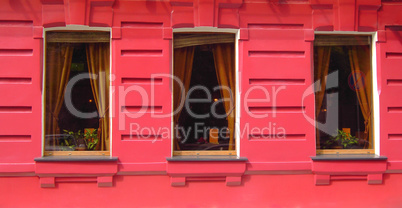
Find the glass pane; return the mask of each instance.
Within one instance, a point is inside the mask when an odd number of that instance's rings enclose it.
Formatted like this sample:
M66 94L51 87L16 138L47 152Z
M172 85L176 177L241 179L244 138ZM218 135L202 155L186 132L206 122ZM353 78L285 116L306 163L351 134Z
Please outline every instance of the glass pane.
M372 141L372 91L370 50L370 46L331 46L326 49L315 46L315 80L326 84L324 93L316 92L316 107L318 107L316 114L317 128L317 149L369 149L373 148ZM324 73L325 59L324 51L329 49L329 54L328 73ZM336 120L333 125L324 125ZM319 90L321 86L316 84L316 90ZM320 73L316 70L322 70Z
M46 47L46 76L45 91L46 95L45 147L45 151L79 151L102 150L108 150L103 147L102 136L103 132L99 114L98 106L101 101L94 99L94 93L89 74L87 55L87 48L88 44L80 43L47 43ZM98 92L104 94L107 92Z
M191 70L191 75L183 105L175 116L175 151L195 150L199 151L212 150L235 150L234 125L234 100L235 87L234 85L225 89L221 89L222 73L217 72L214 54L214 51L217 44L211 44L209 45L192 46L194 50L193 65L187 70ZM234 60L234 44L232 43L227 44L229 49L230 54L226 54L230 59ZM225 74L234 80L234 62L229 64L231 72ZM233 121L232 134L229 126L227 113L232 113L233 118L231 122ZM227 96L231 94L228 100L232 99L231 106L225 101L224 96ZM183 76L175 69L175 76L183 80ZM175 64L180 64L179 61L174 59ZM180 88L176 88L173 90L180 90ZM184 86L187 84L183 81ZM174 98L175 101L180 99ZM176 59L179 57L175 56ZM221 91L226 90L226 92Z

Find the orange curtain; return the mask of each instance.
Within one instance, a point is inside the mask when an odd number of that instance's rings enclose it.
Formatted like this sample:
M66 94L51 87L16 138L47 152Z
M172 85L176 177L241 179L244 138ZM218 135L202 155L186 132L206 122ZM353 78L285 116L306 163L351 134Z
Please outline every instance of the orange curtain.
M58 119L59 113L64 101L64 96L66 87L69 80L70 71L71 63L72 63L73 47L71 44L59 43L47 43L46 60L46 124L45 131L46 135L59 134L60 130L58 124ZM56 145L54 141L53 140L53 145Z
M214 59L217 78L220 86L227 87L231 89L231 91L221 89L221 95L224 100L224 107L227 115L228 127L230 133L229 146L229 150L234 150L234 140L235 118L235 88L234 51L234 44L230 43L231 44L218 44L214 45L213 53Z
M178 81L174 80L174 86L173 90L174 96L173 107L174 105L174 111L178 110L174 115L174 125L177 125L178 123L182 108L180 110L180 106L183 107L182 103L184 103L190 85L191 79L192 69L194 56L195 46L179 48L174 49L174 73L175 77L179 79L183 84L182 88L178 82ZM174 140L174 146L175 150L180 150L178 142L176 137Z
M356 90L356 93L358 98L361 111L363 116L365 120L365 140L368 141L369 136L371 128L371 123L372 95L372 88L371 84L372 82L371 67L370 54L370 50L369 46L351 46L349 50L349 58L351 67L351 71Z
M331 52L331 47L329 46L317 46L316 48L315 46L316 53L314 70L314 80L315 82L319 80L320 80L320 85L315 87L319 87L320 90L315 93L315 105L316 109L315 113L316 119L316 121L318 117L322 106L323 98L325 94L325 91L330 60ZM318 128L316 128L316 135L317 147L321 146L320 145L320 133Z
M318 47L315 47L317 51L317 57L315 57L316 63L315 62L314 76L314 80L316 81L320 80L320 86L318 86L320 90L315 93L315 102L316 110L315 114L317 118L321 109L322 104L325 91L329 66L331 51L331 47L329 46L322 46Z
M100 117L99 122L99 128L100 140L96 149L101 150L101 151L110 149L109 134L109 62L110 56L109 43L88 43L86 49L87 61L89 72L91 86L96 106Z

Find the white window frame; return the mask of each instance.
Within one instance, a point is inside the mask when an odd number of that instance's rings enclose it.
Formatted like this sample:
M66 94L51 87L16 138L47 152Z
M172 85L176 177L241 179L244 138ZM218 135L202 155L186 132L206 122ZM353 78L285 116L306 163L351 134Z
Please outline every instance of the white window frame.
M111 82L109 84L111 85L113 75L112 74L112 55L113 57L112 50L112 31L110 27L91 27L83 25L67 25L64 27L56 27L44 28L42 36L43 37L43 41L42 45L43 49L42 70L42 109L42 142L41 155L44 156L45 148L45 126L46 118L45 111L46 105L45 94L45 84L46 76L45 78L46 72L45 74L46 66L46 32L51 31L57 32L58 31L74 31L78 32L81 31L85 32L86 31L90 31L109 32L110 36L110 63L109 67L110 71L110 77ZM112 129L112 110L109 110L110 125L109 132L109 137L110 147L109 151L111 157L112 155L112 134L113 136ZM112 103L112 87L109 90L109 101L110 109L113 109Z

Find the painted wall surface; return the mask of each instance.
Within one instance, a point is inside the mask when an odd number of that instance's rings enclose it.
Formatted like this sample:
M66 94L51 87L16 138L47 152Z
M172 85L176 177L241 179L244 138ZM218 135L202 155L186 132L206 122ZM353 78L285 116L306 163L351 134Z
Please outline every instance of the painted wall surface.
M90 183L60 183L57 188L40 188L36 177L0 178L1 184L0 188L2 199L1 203L2 207L103 207L222 207L345 207L379 207L392 208L399 207L402 202L401 196L402 176L398 174L385 174L385 185L368 185L362 181L338 181L329 186L314 186L312 175L256 175L244 177L245 185L238 187L227 187L223 182L194 182L185 187L171 187L167 176L115 176L115 187L100 188Z
M171 207L322 207L355 206L382 207L397 207L402 205L402 153L402 129L400 124L402 113L402 69L402 2L397 0L296 0L292 1L280 0L261 1L225 0L120 1L116 0L0 0L0 207L50 206L69 207L140 207L144 206ZM240 128L262 128L274 124L286 129L289 139L254 139L243 133L239 139L240 156L248 160L216 161L167 161L171 156L171 136L154 140L160 133L154 131L149 139L127 140L132 124L144 129L171 129L171 116L155 118L155 115L167 115L171 113L171 87L169 78L163 76L156 84L150 81L159 74L171 74L173 29L207 27L239 29L238 69L240 94ZM43 37L44 28L61 27L72 25L111 28L112 86L115 90L112 101L112 155L118 160L86 161L34 161L42 156ZM310 158L315 155L315 128L304 116L314 118L314 94L304 98L303 93L311 91L313 63L314 31L334 31L377 32L378 38L376 44L377 80L380 105L379 130L380 155L387 158L382 160L314 161ZM155 106L160 110L153 115L149 112L135 119L135 113L122 111L126 106L143 107ZM269 112L274 105L279 109L275 117L255 118L250 113ZM271 95L276 94L276 101L256 102L255 99L265 99L265 94L255 88L265 88ZM124 93L133 88L143 90L149 97L144 100L138 92Z

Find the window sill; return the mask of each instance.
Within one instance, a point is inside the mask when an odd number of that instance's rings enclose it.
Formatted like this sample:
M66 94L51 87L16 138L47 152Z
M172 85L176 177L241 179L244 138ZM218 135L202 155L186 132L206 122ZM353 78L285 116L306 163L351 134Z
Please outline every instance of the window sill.
M98 162L117 161L118 159L118 157L105 156L76 156L72 155L70 156L50 156L35 158L34 161L39 162Z
M194 162L201 161L247 161L248 159L244 157L230 156L219 156L213 155L207 156L209 155L192 156L188 155L189 156L175 156L168 158L165 159L170 162L179 161L190 161Z
M94 182L98 184L99 187L108 187L113 186L113 176L117 173L118 167L118 158L109 156L48 156L44 157L35 158L35 173L40 179L40 183L41 187L56 187L56 183Z
M363 154L361 155L368 154L366 155L375 154L374 149L319 149L321 150L317 150L316 153L317 155L324 154Z
M336 155L319 155L311 157L312 161L312 170L315 175L315 185L330 185L331 181L340 180L367 180L368 184L382 184L383 180L383 175L387 168L387 157L383 156L379 156L374 154L340 154Z
M175 151L173 152L173 156L211 156L233 156L237 155L236 150L218 150L198 151L191 151L185 150L187 151Z
M312 160L315 161L342 161L361 160L387 160L387 157L383 156L379 156L374 154L322 154L324 155L319 155L311 157Z
M246 170L246 163L248 159L244 157L230 156L208 156L205 155L201 156L177 156L166 158L167 162L167 172L171 179L171 186L185 186L186 182L193 181L225 181L227 186L236 186L241 185L242 177Z
M108 151L45 151L44 154L44 156L81 156L110 156L110 152Z

